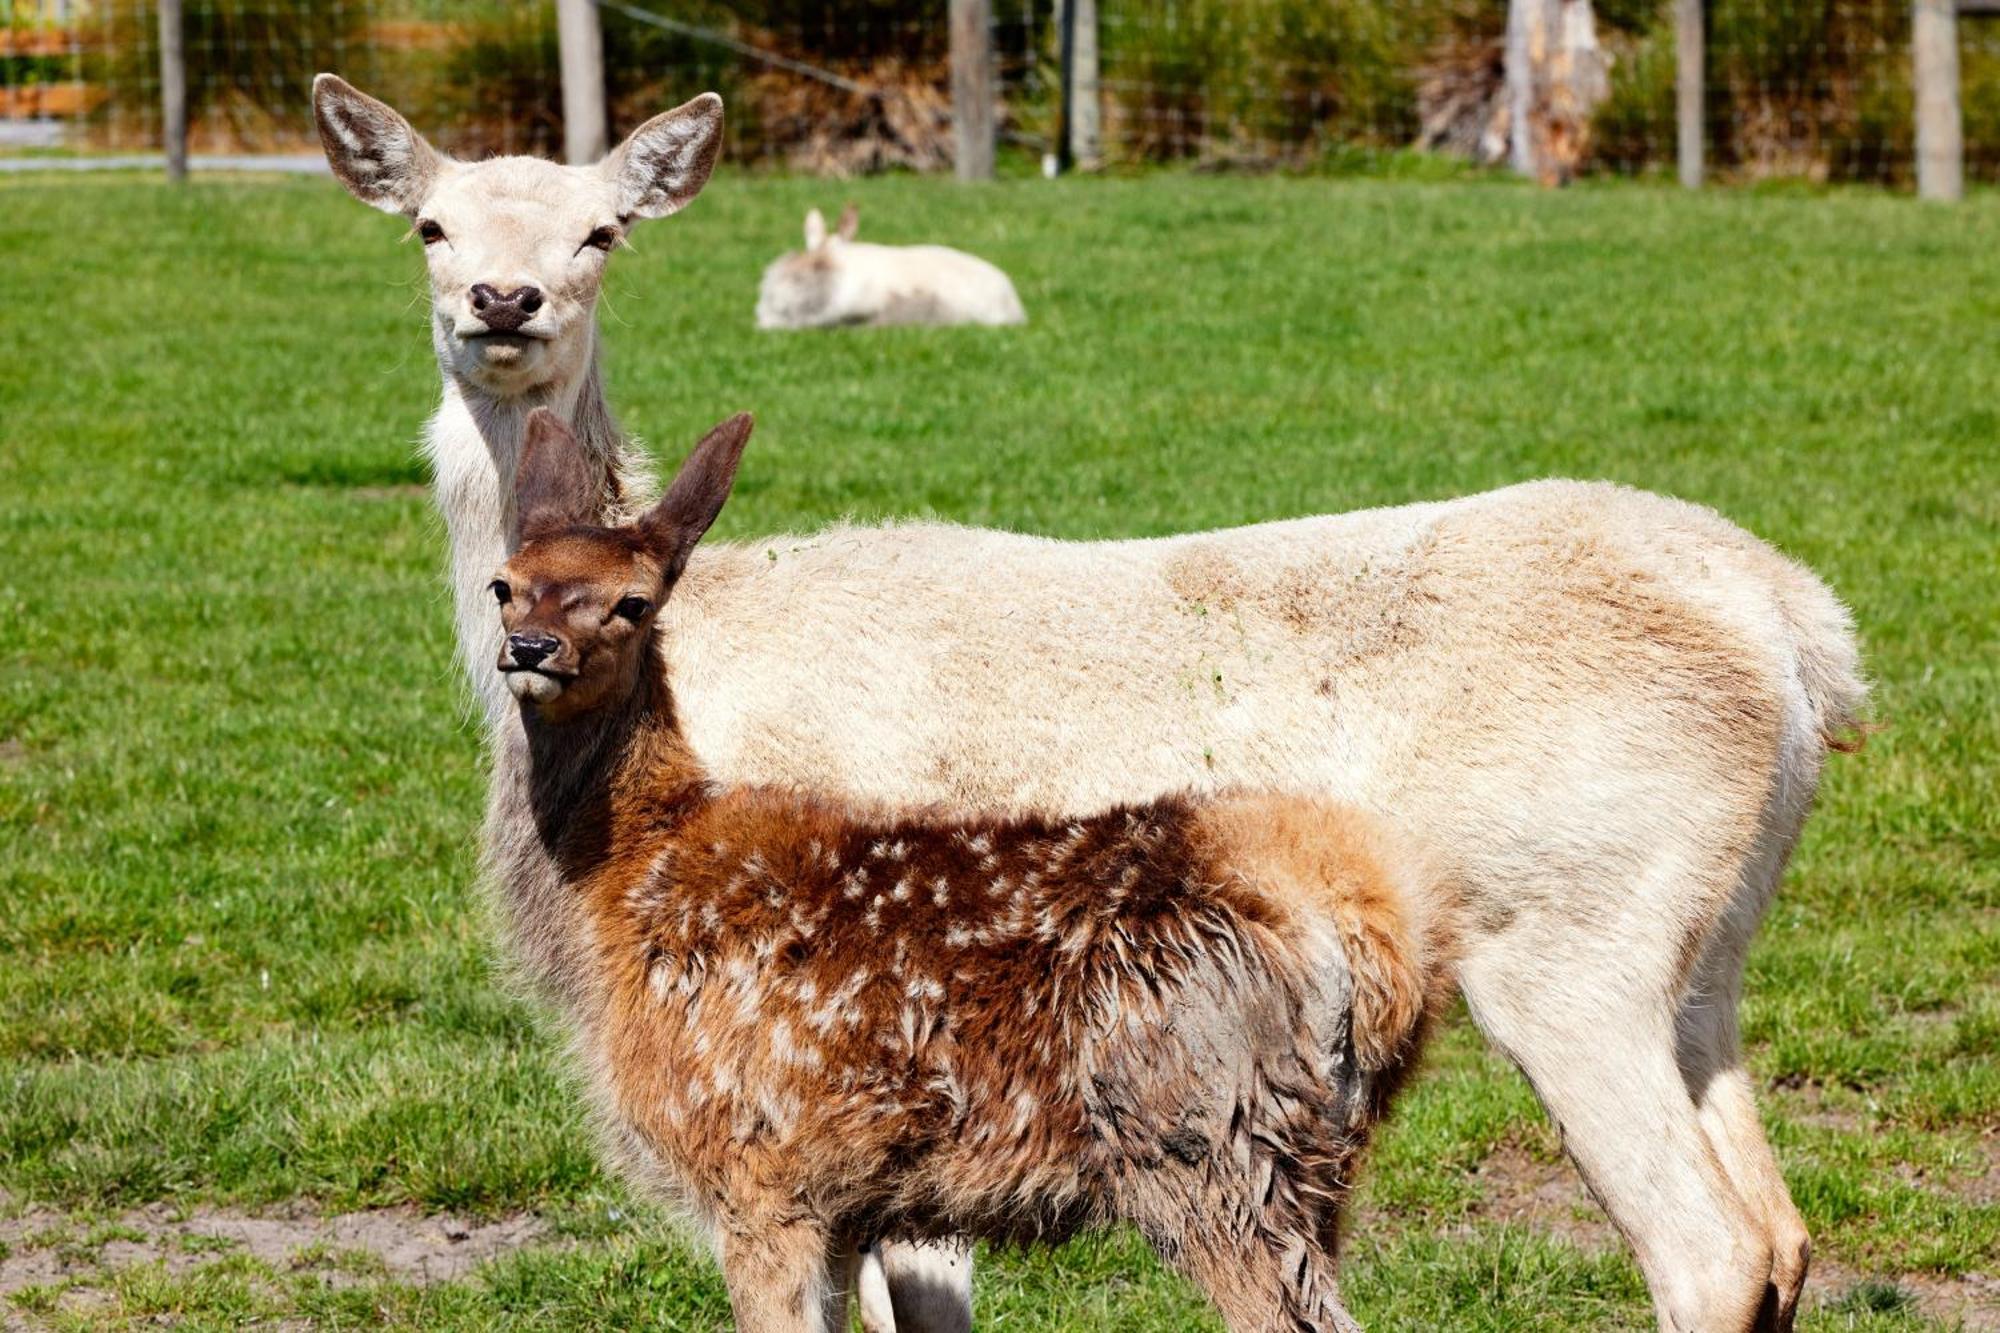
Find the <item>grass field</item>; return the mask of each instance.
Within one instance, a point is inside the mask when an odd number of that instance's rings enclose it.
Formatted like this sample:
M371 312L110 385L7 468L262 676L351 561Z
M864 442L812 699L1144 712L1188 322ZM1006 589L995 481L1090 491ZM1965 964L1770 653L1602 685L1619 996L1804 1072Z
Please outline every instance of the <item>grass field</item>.
M1077 537L1146 534L1450 495L1552 473L1611 478L1708 502L1821 570L1858 612L1884 726L1859 756L1839 757L1751 964L1745 1021L1775 1143L1824 1263L1808 1328L2000 1327L2000 267L2000 197L1948 211L1872 194L1681 194L1624 185L1543 194L1494 184L1158 177L965 188L908 178L834 187L724 175L684 218L650 225L615 263L604 320L612 397L625 422L672 456L723 413L754 407L761 425L721 533L741 537L853 515L925 513ZM0 1259L58 1255L49 1278L11 1291L0 1319L82 1327L309 1318L329 1326L717 1328L727 1313L716 1275L595 1170L570 1087L536 1018L496 983L473 883L481 761L451 661L438 529L411 443L436 394L416 248L325 180L204 182L177 194L133 177L0 179L0 618L0 1212L16 1219ZM1638 1275L1577 1188L1525 1084L1457 1020L1375 1151L1346 1266L1350 1303L1376 1329L1543 1330L1651 1327ZM757 335L749 325L756 275L813 202L835 207L847 193L873 239L954 239L1012 271L1034 318L1023 330ZM216 1244L217 1262L93 1269L144 1217L397 1207L474 1219L539 1214L545 1239L455 1280L422 1284L356 1252L263 1259ZM982 1327L1155 1331L1207 1326L1199 1302L1126 1237L983 1265Z

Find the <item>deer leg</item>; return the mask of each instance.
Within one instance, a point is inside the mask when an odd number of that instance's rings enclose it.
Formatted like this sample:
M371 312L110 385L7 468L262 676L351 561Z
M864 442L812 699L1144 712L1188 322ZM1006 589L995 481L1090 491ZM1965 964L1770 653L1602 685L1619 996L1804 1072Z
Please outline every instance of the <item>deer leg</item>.
M921 1243L893 1242L878 1246L886 1293L893 1312L893 1333L970 1333L972 1326L972 1254L968 1243ZM864 1290L864 1318L869 1307Z
M1233 1227L1206 1225L1157 1245L1163 1256L1209 1297L1230 1333L1362 1333L1340 1299L1332 1256L1315 1241L1295 1233L1271 1233L1258 1228L1245 1210L1236 1212L1240 1224Z
M1461 987L1481 1028L1522 1068L1540 1097L1588 1185L1633 1249L1653 1295L1659 1327L1666 1333L1747 1333L1756 1327L1773 1269L1773 1251L1763 1222L1738 1195L1689 1096L1677 1056L1677 999L1664 980L1654 987L1640 980L1643 948L1579 950L1573 935L1541 940L1531 925L1470 954L1460 968Z
M1810 1259L1810 1240L1805 1224L1787 1189L1758 1112L1751 1077L1742 1059L1736 1011L1753 921L1739 927L1727 918L1704 954L1679 1015L1679 1059L1686 1086L1707 1140L1739 1197L1761 1222L1773 1257L1764 1304L1755 1327L1759 1333L1787 1333L1793 1326Z
M845 1333L845 1292L829 1279L835 1256L827 1230L815 1224L791 1219L734 1218L726 1220L721 1232L720 1258L737 1328L743 1333ZM828 1322L836 1312L841 1324Z

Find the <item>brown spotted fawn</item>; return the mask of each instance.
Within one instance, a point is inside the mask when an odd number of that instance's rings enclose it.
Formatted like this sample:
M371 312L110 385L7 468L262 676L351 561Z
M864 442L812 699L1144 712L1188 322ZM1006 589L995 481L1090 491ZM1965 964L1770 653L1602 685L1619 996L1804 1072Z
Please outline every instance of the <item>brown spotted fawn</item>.
M516 486L525 543L492 582L506 636L498 665L523 713L519 745L502 751L496 790L517 794L532 831L498 853L509 901L543 903L513 928L568 936L538 953L564 960L567 1015L613 1146L638 1182L684 1206L713 1236L741 1329L829 1331L844 1275L833 1270L858 1237L1052 1242L1083 1228L1129 1222L1209 1295L1232 1330L1351 1330L1334 1278L1337 1217L1364 1142L1413 1052L1422 1018L1444 992L1442 890L1372 817L1318 800L1253 794L1168 798L1075 818L1010 818L875 809L778 786L716 784L684 739L656 636L659 609L727 497L752 423L739 415L706 436L659 503L627 527L595 527L595 485L586 456L552 412L531 415Z

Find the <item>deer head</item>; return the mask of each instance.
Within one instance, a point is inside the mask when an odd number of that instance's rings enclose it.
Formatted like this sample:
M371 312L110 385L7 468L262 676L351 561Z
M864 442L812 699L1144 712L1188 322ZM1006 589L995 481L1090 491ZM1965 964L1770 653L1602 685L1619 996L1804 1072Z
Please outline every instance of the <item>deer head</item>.
M593 317L608 254L640 219L670 216L695 199L710 175L721 140L722 101L709 92L646 122L599 164L577 168L521 156L462 163L437 151L395 110L330 74L319 74L314 83L314 110L319 133L334 174L355 197L377 209L406 216L425 248L432 294L434 342L443 368L495 397L517 396L572 377L586 366L593 352Z
M638 680L655 617L681 574L690 553L720 513L754 423L748 413L732 417L712 429L690 454L663 498L634 523L615 528L595 527L596 491L580 446L553 411L538 407L529 417L515 487L524 545L497 573L491 586L506 633L497 664L515 698L534 703L545 720L560 722L629 697Z

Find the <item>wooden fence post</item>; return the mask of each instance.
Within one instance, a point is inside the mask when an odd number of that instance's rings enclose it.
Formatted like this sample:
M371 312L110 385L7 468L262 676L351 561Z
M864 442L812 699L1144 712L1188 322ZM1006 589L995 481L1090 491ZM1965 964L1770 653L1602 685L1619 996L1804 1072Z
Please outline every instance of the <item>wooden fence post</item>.
M167 176L170 182L183 182L187 174L187 81L183 0L159 0L158 15L161 69L162 134Z
M1676 41L1676 106L1678 171L1680 183L1688 189L1700 188L1704 178L1705 100L1705 29L1704 0L1675 0Z
M594 0L556 0L564 124L565 159L571 165L586 165L600 160L609 148L601 18Z
M1543 168L1537 132L1538 113L1546 107L1547 65L1553 55L1560 14L1560 0L1509 0L1503 59L1509 119L1510 164L1517 174L1539 179Z
M1921 198L1948 201L1958 201L1963 195L1963 131L1960 102L1960 73L1955 0L1914 0L1912 43L1916 125L1917 189Z
M1069 116L1069 149L1073 162L1085 168L1098 167L1102 160L1098 0L1066 0L1074 12L1070 19Z
M994 174L996 123L992 39L991 0L950 0L950 55L953 113L956 147L956 174L960 181L990 180Z

